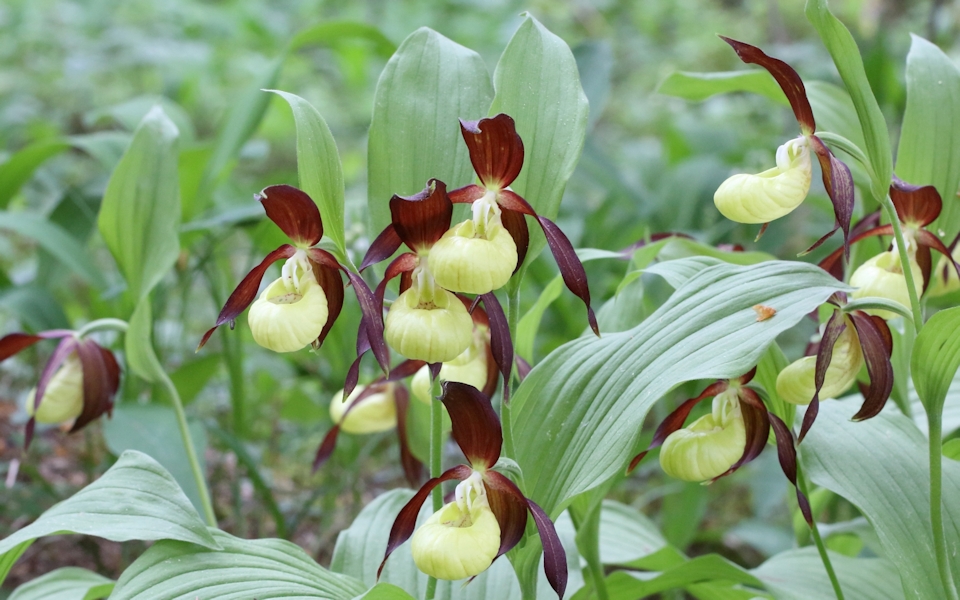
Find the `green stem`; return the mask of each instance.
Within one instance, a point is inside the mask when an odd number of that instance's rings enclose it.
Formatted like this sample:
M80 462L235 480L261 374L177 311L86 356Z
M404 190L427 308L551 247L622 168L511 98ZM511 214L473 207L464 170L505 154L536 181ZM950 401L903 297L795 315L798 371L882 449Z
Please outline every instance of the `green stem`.
M239 437L243 437L245 433L245 390L243 366L242 338L238 335L227 335L223 341L223 354L227 365L230 382L230 392L233 434Z
M958 593L952 578L950 565L947 559L948 552L943 528L942 505L942 417L939 411L932 410L927 412L929 431L930 489L930 511L934 545L939 575L947 597L953 600L958 600Z
M183 443L199 495L205 518L209 526L217 528L217 523L205 477L200 465L195 447L191 438L185 413L181 399L177 390L171 379L164 373L161 381L169 395L174 408Z
M430 457L430 472L431 478L440 477L442 469L442 449L443 441L442 422L444 407L438 399L441 393L440 380L438 376L432 380L431 420ZM432 490L432 503L434 512L441 510L443 506L443 499L442 486L438 485ZM435 597L437 585L437 580L432 576L428 578L424 599L431 600Z
M833 587L837 600L844 600L844 596L837 576L830 559L825 545L821 537L816 519L813 520L811 527L812 534L823 564ZM808 498L810 497L807 481L801 469L800 462L798 456L797 465L797 483L802 493Z
M884 196L883 205L893 228L901 264L905 277L912 310L914 325L918 333L923 325L923 320L919 297L914 280L900 221L895 208L889 195Z
M122 332L126 332L128 328L128 323L120 319L112 318L96 319L88 323L81 328L76 333L76 337L82 337L96 331L109 330Z

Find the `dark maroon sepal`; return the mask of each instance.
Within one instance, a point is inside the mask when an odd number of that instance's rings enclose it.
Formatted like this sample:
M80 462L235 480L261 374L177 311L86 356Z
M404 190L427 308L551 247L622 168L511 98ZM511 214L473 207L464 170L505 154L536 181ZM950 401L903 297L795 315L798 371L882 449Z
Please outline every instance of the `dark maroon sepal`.
M204 346L217 328L225 323L234 321L255 299L262 279L267 269L275 262L284 258L290 258L296 253L296 249L288 244L284 244L267 255L262 262L252 269L243 279L229 297L219 315L215 325L204 334L197 348L197 352Z
M745 427L746 444L742 456L726 472L714 479L731 474L760 455L764 448L768 439L770 426L766 407L756 392L749 388L742 388L739 393L740 407Z
M391 529L384 558L379 567L377 573L378 580L388 557L412 535L416 525L417 516L424 502L432 490L442 482L454 479L465 480L473 472L467 465L458 465L446 471L438 477L428 480L416 493L411 499L400 511Z
M919 266L922 277L922 289L918 291L918 295L925 293L929 285L933 269L931 250L928 246L918 244L915 257L918 266Z
M452 216L452 204L446 193L446 184L436 179L430 179L424 191L409 197L394 195L390 202L392 222L398 236L413 251L432 246L450 228Z
M871 317L859 311L855 311L850 316L859 338L870 381L870 385L866 391L861 409L853 417L854 421L869 419L877 415L883 408L893 389L894 373L891 361L892 343L892 336L888 326L882 319Z
M485 118L478 121L468 121L460 120L461 131L468 150L473 167L485 187L492 190L500 190L510 185L520 173L524 159L524 149L522 139L517 135L514 119L505 114L499 114L491 118Z
M491 470L483 474L484 483L487 491L487 498L491 509L497 519L501 533L501 542L497 555L498 557L506 553L516 546L522 538L526 526L528 505L525 497L516 485L502 474Z
M795 487L799 507L808 525L812 527L813 521L812 511L808 500L797 485L797 460L796 449L792 432L780 418L771 412L767 414L775 434L779 461L783 472L788 479Z
M502 442L502 434L500 422L488 398L475 388L467 384L446 380L442 385L443 392L440 399L446 407L452 421L452 436L473 468L480 470L492 468L500 457Z
M945 246L941 240L931 232L921 229L916 232L916 239L918 244L921 248L926 247L937 251L946 256L948 261L952 264L959 277L960 275L960 264L953 257L949 248ZM918 253L919 256L919 248Z
M870 215L855 226L851 234L850 245L868 237L887 235L893 235L893 230L892 225L875 226L868 228L860 227L864 222L873 223L873 218ZM845 248L841 247L827 256L818 263L820 267L828 272L839 280L843 281L843 264L840 259L844 252Z
M327 320L317 339L313 343L314 348L319 348L323 342L342 311L344 296L344 285L339 271L314 262L314 274L317 281L324 293L327 301L328 313Z
M410 402L408 389L402 385L395 385L393 392L397 415L397 429L400 451L400 457L401 465L408 483L412 487L419 485L423 478L424 470L423 464L414 456L410 449L407 427L407 418Z
M699 396L685 401L665 418L658 427L648 448L633 458L626 471L628 475L639 464L649 451L662 445L669 435L683 427L692 409L700 402L707 398L715 396L726 390L729 385L727 381L717 381L706 388Z
M378 301L361 276L347 269L344 269L353 287L366 323L365 331L371 348L376 359L384 373L388 373L390 369L390 357L389 350L384 340L384 324L382 312L382 304Z
M292 240L299 246L309 247L318 243L322 237L323 231L321 216L318 208L309 195L297 188L287 185L273 185L262 190L255 198L259 200L264 208L268 217Z
M528 362L518 355L516 355L515 358L516 365L518 378L521 382L525 379L532 369L532 366Z
M30 417L25 427L24 436L24 451L28 450L34 436L35 428L36 424L35 417Z
M387 284L394 278L405 273L411 272L419 263L418 255L408 252L402 254L392 261L386 268L384 277L377 286L375 294L378 305L382 314ZM403 290L403 284L401 281L401 293Z
M487 189L475 184L470 184L447 193L452 203L471 203L479 199L485 195Z
M0 362L14 355L40 341L44 339L62 338L72 335L74 332L70 330L49 330L37 334L13 333L7 335L0 339Z
M595 314L590 304L590 293L584 268L571 243L558 226L548 219L538 216L537 218L542 228L567 288L584 302L587 310L588 322L595 335L600 336L598 324Z
M924 227L934 221L939 216L942 209L942 198L933 185L919 186L913 185L894 177L889 190L890 196L896 209L900 221L912 227Z
M36 390L34 397L34 413L38 410L47 387L50 381L57 371L68 357L72 353L78 349L82 342L71 336L67 337L63 337L45 364L38 379Z
M70 430L71 433L79 430L105 413L112 413L113 399L119 387L120 381L120 368L113 354L109 351L101 347L91 340L85 340L77 343L77 352L81 362L83 377L83 408Z
M385 260L394 254L401 247L402 242L393 225L389 224L371 244L362 261L360 267L361 272L370 266Z
M826 325L818 347L814 378L815 392L811 402L804 416L799 437L799 442L803 440L816 418L819 407L819 394L824 384L827 370L832 360L833 348L840 335L847 327L842 311L834 311Z
M785 62L767 55L760 48L723 36L719 36L734 49L743 62L749 64L756 64L766 69L774 78L780 86L788 100L803 133L810 134L816 130L814 116L802 81L796 71Z
M499 371L503 378L503 401L508 404L511 372L514 356L514 349L510 335L509 324L501 305L493 292L489 292L480 296L483 302L490 328L490 341L491 351Z
M426 361L407 359L402 362L391 370L387 378L388 381L399 381L408 377L415 375L422 367L427 365Z
M339 424L335 424L327 433L319 446L312 465L312 472L316 472L331 457L336 445L340 429Z
M849 259L850 229L855 200L854 189L854 182L849 168L832 153L816 135L810 135L808 138L821 166L823 184L833 205L837 224L844 234L844 255ZM811 249L819 245L815 244Z
M544 551L544 571L551 586L561 599L563 598L568 578L568 571L565 552L559 538L554 525L547 514L534 501L527 499L528 506L536 524Z
M522 267L529 247L529 230L523 213L512 210L506 208L502 208L501 215L501 221L504 227L511 236L516 246L518 258L516 267L514 270L514 274Z

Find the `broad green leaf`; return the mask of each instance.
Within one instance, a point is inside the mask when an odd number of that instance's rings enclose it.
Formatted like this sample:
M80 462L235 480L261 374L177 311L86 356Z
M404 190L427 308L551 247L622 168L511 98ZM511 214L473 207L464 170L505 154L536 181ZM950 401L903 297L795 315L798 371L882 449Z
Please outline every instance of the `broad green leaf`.
M623 565L652 554L666 546L667 542L652 521L637 510L624 504L610 500L603 500L600 527L600 549L601 559L604 564L614 564Z
M934 555L929 512L929 469L926 440L909 419L893 411L885 411L878 416L862 422L853 422L849 420L859 407L859 400L822 402L818 419L801 446L801 457L805 471L815 483L841 495L854 504L873 525L887 557L899 570L903 590L907 598L916 599L938 598L943 594ZM944 527L949 556L960 556L960 464L945 460L943 466Z
M134 303L147 295L174 264L179 254L178 228L180 224L180 205L177 166L178 159L177 146L178 131L160 107L155 107L144 118L134 135L133 141L114 171L107 186L101 206L98 222L100 231L126 280L129 292Z
M580 44L572 50L581 76L581 84L589 102L590 110L588 121L588 129L592 129L604 111L610 96L612 85L612 72L615 60L611 43L606 40L590 40Z
M703 256L716 258L730 264L747 265L754 264L777 259L773 255L760 251L753 251L735 252L720 250L714 247L697 241L684 238L671 238L658 257L663 261L692 256Z
M538 364L519 387L512 401L513 432L517 461L523 469L527 493L551 515L557 515L569 499L602 483L626 465L648 409L673 387L689 380L736 377L750 370L776 336L791 327L843 286L816 266L799 263L772 261L750 266L718 265L702 271L677 290L665 304L638 326L628 331L581 338L561 346ZM752 307L760 303L778 310L775 316L761 322Z
M86 134L71 136L67 138L73 146L85 152L100 163L105 170L112 171L121 158L132 140L132 135L126 131L98 131Z
M220 368L222 361L222 357L212 353L184 363L174 372L169 375L177 390L184 405L188 404L194 400Z
M60 138L49 140L43 140L32 143L13 154L8 160L0 165L0 209L6 208L19 190L30 178L38 167L48 159L70 148L70 144Z
M182 444L176 416L170 407L155 404L143 405L131 403L120 403L114 409L112 418L103 422L103 436L109 450L117 456L128 450L142 452L157 461L176 481L198 512L202 512L202 505L187 455ZM202 470L205 471L204 452L207 446L206 432L200 422L190 422L189 428Z
M287 101L293 113L297 132L297 161L300 186L314 201L319 206L325 235L329 236L337 246L341 254L345 254L344 221L344 185L340 158L335 141L325 121L318 111L308 102L299 96L278 90L265 90L279 95Z
M672 288L677 289L702 271L724 263L719 259L707 256L695 256L662 261L645 268L643 272L657 275L663 278Z
M534 342L544 313L555 300L559 298L564 288L562 277L558 274L543 290L532 307L523 315L518 324L515 339L515 346L517 354L523 358L529 363L533 365L534 357Z
M150 382L156 383L162 381L167 376L154 351L152 340L153 321L152 316L152 305L149 297L144 297L137 305L129 322L128 329L124 337L126 357L129 366L136 375Z
M82 244L61 227L38 215L19 212L0 211L0 230L10 231L35 241L72 272L96 287L103 288L106 284L101 271L95 264Z
M291 50L296 50L309 45L332 45L343 40L356 39L366 39L372 42L375 49L380 56L390 57L396 50L395 44L382 33L380 29L365 23L349 21L326 21L301 30L291 39L289 46Z
M96 600L108 597L114 586L114 581L83 568L73 567L65 567L54 570L21 585L9 596L8 600Z
M414 597L402 589L394 585L386 583L379 583L372 588L362 596L358 596L356 600L416 600Z
M916 391L928 414L941 415L948 391L960 367L960 307L954 307L937 313L929 319L917 336L911 359L911 374Z
M735 582L759 588L761 584L760 580L747 571L715 553L695 558L659 573L623 571L616 571L607 578L607 585L611 598L646 598L665 591L681 588L697 583L715 581Z
M528 14L503 52L494 73L495 96L489 114L505 113L515 119L517 131L524 143L524 165L517 179L511 184L511 188L527 200L540 215L552 219L557 216L564 190L580 156L585 139L589 108L586 96L582 89L575 59L568 45ZM546 241L537 227L531 229L531 243L526 262L531 262L543 247Z
M778 600L834 600L836 596L817 550L811 547L786 551L771 558L751 571ZM868 559L849 557L830 552L831 562L837 574L845 598L849 600L900 600L904 598L895 566L885 559L874 558Z
M912 43L907 58L906 72L907 98L897 155L896 172L900 178L917 185L934 185L944 201L942 214L928 229L933 232L944 231L943 239L950 242L960 230L960 203L955 198L960 182L960 102L960 70L954 62L934 44L916 35L911 35Z
M179 540L215 549L217 544L176 482L155 460L140 452L130 451L124 453L117 462L99 479L45 512L37 520L0 541L0 557L9 552L22 552L21 544L44 536L63 533L76 533L100 537L113 541L144 540Z
M866 146L857 113L850 96L844 88L824 81L809 81L804 84L816 119L818 130L823 131L828 131L841 135L863 150Z
M33 543L34 539L29 539L0 552L0 584L2 584L12 567L20 557Z
M380 233L390 222L389 200L395 194L406 196L420 192L431 177L441 180L451 189L474 182L474 175L466 146L462 139L458 119L476 120L487 114L493 95L489 74L481 57L471 50L457 44L428 28L420 28L403 42L384 68L377 86L368 146L368 202L371 238Z
M832 58L855 107L860 123L865 142L865 149L876 177L873 187L873 193L881 197L887 193L892 173L892 157L889 136L883 115L870 87L859 50L852 36L845 26L830 12L826 0L808 0L805 9L806 16L818 32Z
M659 85L656 91L662 94L699 102L717 94L733 92L749 92L759 94L785 106L789 106L786 96L771 75L765 70L739 71L727 72L712 72L706 73L678 71L671 74Z
M943 444L942 451L943 456L956 461L960 461L960 438L955 438Z
M212 537L223 549L213 550L192 544L174 541L159 541L126 569L116 584L111 600L162 600L206 598L221 600L264 600L280 598L351 600L368 589L356 579L328 571L319 565L299 547L288 541L275 539L243 540L211 528Z

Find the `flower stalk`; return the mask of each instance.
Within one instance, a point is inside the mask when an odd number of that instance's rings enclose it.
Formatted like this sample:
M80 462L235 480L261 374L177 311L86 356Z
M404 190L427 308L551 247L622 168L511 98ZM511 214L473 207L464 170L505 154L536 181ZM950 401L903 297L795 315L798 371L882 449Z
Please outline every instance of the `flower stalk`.
M840 583L833 566L826 548L819 531L816 519L814 519L810 522L810 526L814 541L835 593L837 600L844 600L844 595ZM799 488L806 497L809 497L808 483L798 460L797 463L797 480Z
M944 588L945 596L951 600L958 600L958 593L951 574L951 568L947 558L948 552L943 526L942 505L942 416L939 410L927 410L928 427L930 474L930 511L935 553L939 575Z
M905 278L911 306L915 330L919 332L923 325L923 320L918 291L915 284L908 254L908 250L903 233L899 217L890 195L885 195L882 203L893 228L896 244Z

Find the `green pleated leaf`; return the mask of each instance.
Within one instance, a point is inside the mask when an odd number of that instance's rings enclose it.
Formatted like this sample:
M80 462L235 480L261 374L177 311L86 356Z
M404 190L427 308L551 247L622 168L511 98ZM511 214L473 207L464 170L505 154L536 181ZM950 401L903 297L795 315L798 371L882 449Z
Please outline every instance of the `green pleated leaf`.
M600 534L600 551L601 559L604 564L612 564L623 565L652 554L667 546L666 540L651 520L634 508L611 500L604 500L601 511Z
M938 573L930 525L929 472L927 441L909 419L894 411L886 411L874 418L856 423L849 420L859 407L859 400L822 402L817 420L801 446L801 456L805 470L814 482L846 498L858 508L874 527L887 557L899 570L903 591L907 598L922 600L943 597ZM944 527L949 556L960 556L960 464L945 460L943 464L943 487Z
M83 568L73 567L65 567L54 570L20 586L9 596L8 600L97 600L108 597L114 586L114 581Z
M137 305L130 319L124 339L127 364L135 374L147 381L156 383L164 379L166 374L153 349L152 338L153 323L151 302L149 297L144 297Z
M845 26L830 11L825 0L808 0L805 9L806 16L817 31L833 60L856 110L865 142L865 149L876 177L873 188L874 195L886 194L892 176L892 156L889 136L882 112L870 87L859 50L852 36Z
M517 179L511 184L511 188L526 199L540 215L553 219L557 216L564 190L580 156L585 139L589 108L586 96L581 86L576 61L568 45L528 14L501 55L494 74L495 97L489 114L506 113L515 120L517 131L524 143L524 165ZM545 240L538 227L531 227L531 244L526 262L530 262L544 246Z
M641 324L627 331L577 339L557 349L536 366L519 387L512 401L513 432L517 461L523 469L527 493L550 514L556 516L571 498L598 485L625 467L649 408L675 386L689 380L736 377L750 371L776 336L794 325L839 289L847 289L816 266L794 262L771 261L752 266L717 265L699 273L674 293L669 300ZM774 316L759 323L753 305L767 305L778 311Z
M643 272L657 275L663 278L672 288L677 289L702 271L724 263L719 259L707 256L696 256L659 262L645 268Z
M371 234L376 235L390 223L389 199L395 194L407 196L420 192L431 177L446 182L450 189L472 183L475 177L466 146L462 139L458 119L475 120L486 116L494 95L489 74L481 57L471 50L457 44L428 28L421 28L410 35L400 46L386 66L377 85L368 148L368 203Z
M289 46L292 51L310 45L333 45L344 40L363 39L370 41L379 55L386 57L392 56L396 49L396 45L377 28L365 23L350 21L324 21L300 31L291 39Z
M821 81L810 81L805 83L806 90L816 119L818 130L823 131L828 131L841 135L863 150L866 145L856 110L849 95L845 89L836 85Z
M836 596L822 561L816 549L811 547L786 551L771 558L751 571L778 600L834 600ZM853 558L830 552L831 562L837 574L845 598L851 600L902 600L904 597L900 587L896 569L888 560L876 558L870 559Z
M935 414L942 413L947 394L960 366L960 307L954 307L937 313L924 325L916 339L911 358L911 373L915 388L927 412Z
M358 596L356 600L416 600L414 597L402 589L394 585L385 583L381 583L376 585L367 592L361 596Z
M128 290L134 303L146 296L174 264L179 254L180 204L178 174L177 128L158 106L146 115L138 128L130 145L111 176L101 206L98 222L100 231L127 282Z
M960 182L960 104L956 101L960 96L960 70L950 58L935 45L917 35L911 35L912 43L907 58L906 72L907 98L897 155L896 172L901 179L917 185L934 185L944 201L942 214L928 229L933 232L944 231L944 238L948 243L960 230L960 203L955 198Z
M789 103L781 88L766 70L754 70L746 71L700 73L680 71L670 74L659 86L656 92L693 101L701 101L717 94L733 92L749 92L759 94L787 107Z
M211 528L212 537L223 549L214 550L188 543L169 541L158 542L126 569L117 583L110 600L194 600L198 598L215 598L219 600L265 600L278 598L301 599L350 600L365 592L367 588L354 578L330 572L319 565L299 547L288 541L275 539L243 540Z
M34 542L33 538L13 546L0 553L0 584L2 584L11 569L19 558L29 547Z
M762 583L754 575L715 553L698 557L658 573L622 571L616 571L607 578L607 585L611 598L621 599L650 597L661 592L686 587L693 584L714 581L735 582L760 588Z
M341 255L345 255L344 220L344 186L341 164L335 140L326 122L317 110L308 102L299 96L278 90L265 90L279 95L289 103L294 116L297 133L297 159L300 188L309 195L319 207L325 235L331 238L339 250Z
M0 211L0 231L10 231L35 241L61 263L70 271L94 286L101 288L106 286L101 270L95 265L83 244L60 226L40 216L21 212Z
M62 139L36 141L14 153L6 162L0 164L0 209L5 208L23 185L28 181L38 167L48 159L61 153L70 148L70 144Z
M0 541L0 557L9 552L23 551L18 545L44 536L61 533L76 533L100 537L113 541L144 540L179 540L216 549L217 544L176 482L155 460L142 453L131 451L125 453L101 478L45 512L37 520Z

